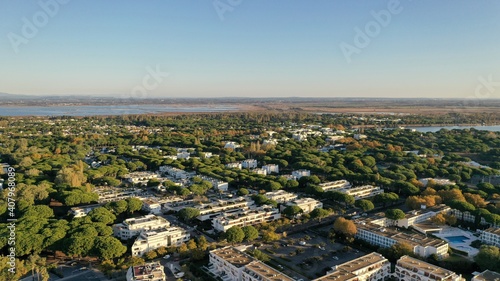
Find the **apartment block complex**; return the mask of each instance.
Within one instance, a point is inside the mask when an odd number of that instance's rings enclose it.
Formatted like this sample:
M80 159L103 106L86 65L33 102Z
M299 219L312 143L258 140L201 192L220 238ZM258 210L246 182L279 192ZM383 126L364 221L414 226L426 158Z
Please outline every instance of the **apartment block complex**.
M482 231L481 232L480 238L481 242L482 242L489 245L493 245L499 247L500 247L500 228L493 228L491 227L487 229Z
M426 208L419 210L415 210L407 213L404 218L396 221L396 226L403 227L407 228L414 225L414 224L422 222L431 218L435 216L440 213L447 213L451 210L451 208L443 204L442 205L436 206L430 208Z
M448 243L442 240L426 236L420 233L399 230L393 227L382 226L366 221L356 221L357 231L356 238L363 240L371 244L386 248L391 246L399 242L408 244L412 247L415 254L423 257L427 257L434 254L441 258L448 256Z
M148 252L156 249L160 247L179 246L183 243L187 242L190 238L190 234L185 229L178 227L166 227L168 228L156 229L158 230L145 231L140 234L135 241L132 247L132 256L141 256Z
M281 211L285 209L288 206L296 206L300 207L303 211L305 213L309 213L315 209L317 208L321 208L323 207L323 203L319 201L312 198L299 198L301 199L296 199L288 202L281 206Z
M164 272L164 267L158 262L148 263L143 265L135 266L130 267L127 272L126 277L126 281L166 281L166 276Z
M411 257L407 256L402 256L397 262L394 276L398 279L396 280L412 281L416 280L425 281L465 281L465 279L461 276L452 271L433 265Z
M338 180L336 181L328 182L319 184L319 185L323 190L324 192L331 191L336 191L340 189L347 189L351 187L351 184L346 180Z
M380 254L374 252L339 265L332 267L332 271L330 271L325 275L312 281L367 281L382 281L386 279L391 275L390 270L390 262Z
M482 272L475 275L474 276L471 280L472 281L491 281L500 280L500 273L488 270L486 270Z
M281 218L281 215L278 209L272 207L272 206L265 205L258 208L246 210L243 210L231 213L224 213L212 219L212 225L216 231L224 232L233 226L238 226L242 227L244 226L258 224L264 222L270 222Z
M139 235L143 231L147 231L165 228L170 226L170 222L163 218L155 215L147 215L140 217L127 219L121 223L113 225L113 232L115 236L122 240L127 240L133 237Z
M238 197L238 198L227 200L219 200L206 204L197 205L193 206L200 211L200 215L197 218L202 221L208 220L218 216L225 212L230 212L234 210L240 211L241 210L245 210L249 209L249 207L253 206L254 202L250 199L245 197Z
M272 192L268 192L264 194L265 197L271 200L273 200L279 203L284 203L297 199L298 196L297 195L293 193L289 193L283 190L279 190Z
M209 258L209 270L213 273L225 281L292 281L295 280L279 271L272 268L237 249L232 247L226 247L210 251Z

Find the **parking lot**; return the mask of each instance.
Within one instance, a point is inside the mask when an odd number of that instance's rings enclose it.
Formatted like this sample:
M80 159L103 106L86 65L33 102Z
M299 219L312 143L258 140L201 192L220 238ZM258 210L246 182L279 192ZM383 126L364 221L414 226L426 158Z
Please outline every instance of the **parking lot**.
M292 270L309 279L314 279L323 275L334 266L367 254L339 243L333 243L328 239L318 235L311 231L307 231L291 235L274 243L261 246L260 249L265 253L270 256L275 263L284 267L284 272L292 277L294 276L287 272Z

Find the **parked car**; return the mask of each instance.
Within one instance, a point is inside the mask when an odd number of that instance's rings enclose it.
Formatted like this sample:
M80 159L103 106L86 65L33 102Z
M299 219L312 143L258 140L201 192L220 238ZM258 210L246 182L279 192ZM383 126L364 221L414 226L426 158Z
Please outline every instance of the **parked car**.
M162 258L164 259L168 259L172 256L169 255L166 255Z
M305 241L301 241L300 240L299 245L303 245L302 246L306 245L306 242Z

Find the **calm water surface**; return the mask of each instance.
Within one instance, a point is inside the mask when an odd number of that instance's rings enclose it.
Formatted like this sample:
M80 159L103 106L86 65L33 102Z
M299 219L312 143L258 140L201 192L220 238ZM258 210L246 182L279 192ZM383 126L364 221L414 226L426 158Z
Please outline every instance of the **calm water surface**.
M46 106L0 106L0 116L82 116L105 115L114 115L137 114L155 113L178 112L219 112L239 110L239 107L233 106L218 105L196 106L179 106L157 105L118 105L114 106Z
M419 132L436 132L442 129L446 129L450 130L457 129L466 129L473 128L479 130L483 130L499 132L500 130L500 125L496 125L494 126L453 126L435 127L429 126L431 127L405 127L408 129L414 129Z

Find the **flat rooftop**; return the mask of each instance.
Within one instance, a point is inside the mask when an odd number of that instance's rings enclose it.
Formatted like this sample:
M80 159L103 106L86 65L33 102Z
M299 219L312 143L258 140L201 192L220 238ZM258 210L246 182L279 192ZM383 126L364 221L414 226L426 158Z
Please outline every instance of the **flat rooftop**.
M378 263L384 262L388 262L387 259L380 254L375 252L369 254L347 262L333 267L335 270L334 272L321 277L314 280L323 281L331 280L340 281L345 281L350 280L358 276L352 273L353 272L365 268Z
M403 256L397 261L397 265L408 269L411 270L415 268L419 269L419 270L436 276L441 278L445 278L452 275L456 275L456 273L452 271L433 265L417 259L407 256Z
M491 227L483 231L490 233L497 234L495 235L500 235L500 228L495 228Z
M484 281L496 281L500 280L500 273L488 270L485 270L485 271L475 276L475 280Z
M259 280L271 281L295 281L292 278L268 266L261 262L257 261L254 261L245 266L245 272L249 273L251 275L255 274L262 278Z
M163 276L164 275L164 271L163 267L159 262L155 262L153 263L149 263L142 265L133 267L133 273L135 280L150 280L151 275L155 278L159 278Z
M358 258L347 262L337 266L337 269L342 269L349 272L357 271L358 270L377 263L387 261L387 259L380 254L375 252L374 252Z
M215 255L228 262L238 268L247 265L253 261L254 261L254 259L246 254L243 253L231 247L224 247L226 248L222 248L215 250L211 251L210 253Z
M379 225L368 222L360 222L356 225L359 229L363 229L379 235L394 239L394 240L399 241L405 242L413 246L421 245L422 246L426 246L439 247L448 243L445 241L427 236L416 232L412 232L405 230L397 229L394 227L383 227Z
M335 271L335 272L321 277L313 280L314 281L346 281L351 280L355 278L357 278L359 277L351 273L343 271Z

